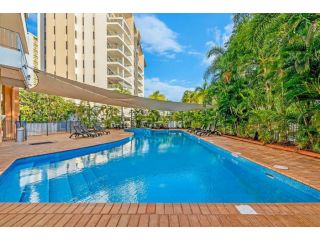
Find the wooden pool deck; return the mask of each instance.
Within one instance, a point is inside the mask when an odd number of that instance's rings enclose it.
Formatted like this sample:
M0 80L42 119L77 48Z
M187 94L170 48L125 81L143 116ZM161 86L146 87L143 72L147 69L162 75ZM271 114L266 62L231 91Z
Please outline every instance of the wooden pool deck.
M272 204L249 204L245 206L238 206L242 204L137 204L133 203L115 204L109 204L99 203L95 204L85 203L60 204L56 203L45 204L35 203L0 203L0 226L93 226L190 226L194 227L201 226L320 226L320 203L294 203ZM250 160L295 179L308 185L320 190L320 160L292 152L288 152L224 137L213 136L202 138L230 151L239 153ZM87 139L69 139L67 134L61 134L46 136L32 137L27 142L20 144L12 142L0 143L0 172L4 171L15 159L23 157L73 149L119 140L132 135L115 129L111 135ZM53 143L41 145L29 145L30 142L52 141ZM277 170L273 165L282 165L287 166L289 170ZM250 211L240 211L245 209Z

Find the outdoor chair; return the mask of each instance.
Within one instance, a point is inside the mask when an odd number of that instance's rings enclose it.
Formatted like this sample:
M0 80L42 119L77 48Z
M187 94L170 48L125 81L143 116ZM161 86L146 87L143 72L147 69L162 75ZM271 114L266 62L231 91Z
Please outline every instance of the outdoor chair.
M204 125L200 128L194 128L196 129L192 132L197 135L202 132L205 131L204 126Z
M99 125L95 125L94 128L96 131L101 133L102 134L106 134L106 135L110 134L110 131L105 128L103 128L103 127Z
M75 136L75 138L82 136L83 137L91 137L91 134L87 132L83 131L83 129L82 129L78 126L74 126L74 132L68 137L71 138L74 136Z
M94 130L92 129L88 129L87 126L83 125L80 126L80 127L83 131L88 133L89 134L93 137L96 137L102 135L100 134Z
M215 135L221 136L222 135L220 131L219 133L219 131L215 129L215 126L214 128L210 127L211 128L201 133L200 136L204 135L208 136Z
M211 128L211 125L210 125L205 129L203 129L196 132L196 135L203 136L201 135L205 135L209 133Z

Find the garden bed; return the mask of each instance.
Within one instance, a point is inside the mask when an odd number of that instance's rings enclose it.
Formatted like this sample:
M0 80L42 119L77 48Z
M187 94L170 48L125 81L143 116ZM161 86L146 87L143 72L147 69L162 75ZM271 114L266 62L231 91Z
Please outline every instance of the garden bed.
M266 144L262 142L255 140L250 139L242 137L235 136L229 135L224 135L224 136L229 138L238 140L255 144L259 145L263 145L272 148L286 151L295 152L304 155L320 159L320 153L318 153L310 151L298 149L296 146L288 146L276 144Z

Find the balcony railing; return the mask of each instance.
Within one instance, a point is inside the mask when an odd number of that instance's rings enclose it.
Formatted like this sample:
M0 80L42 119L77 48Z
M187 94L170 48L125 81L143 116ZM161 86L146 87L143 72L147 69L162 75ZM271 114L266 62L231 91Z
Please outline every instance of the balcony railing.
M132 74L132 70L130 68L131 65L125 64L124 63L122 60L123 59L117 58L108 57L108 64L117 64L117 65L122 67L125 71L129 73L129 76L133 75Z
M4 47L3 48L0 54L1 56L0 60L0 64L6 65L12 67L18 68L20 69L22 73L24 78L25 86L29 88L32 84L30 80L31 79L30 75L32 71L31 69L28 69L28 65L25 53L23 48L21 38L20 40L20 35L16 32L3 28L0 27L0 47Z
M19 39L19 35L17 33L10 30L4 29L5 28L0 28L0 45L7 48L11 48L17 50L19 50L18 46L20 45L18 43Z
M108 17L108 22L113 23L118 23L124 30L129 37L131 35L131 33L127 24L127 23L123 17L110 17L109 19Z

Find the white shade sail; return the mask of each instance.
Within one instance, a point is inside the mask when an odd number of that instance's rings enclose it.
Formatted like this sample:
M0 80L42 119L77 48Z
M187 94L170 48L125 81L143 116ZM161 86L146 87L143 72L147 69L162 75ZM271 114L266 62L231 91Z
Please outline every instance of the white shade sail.
M87 101L109 105L126 107L131 108L139 108L174 112L178 111L199 110L205 109L201 104L192 104L168 101L162 101L146 98L124 94L82 83L76 81L61 77L39 70L34 70L38 78L38 82L36 86L28 90L30 91L48 94Z

